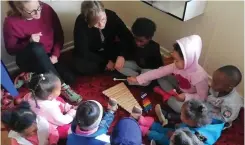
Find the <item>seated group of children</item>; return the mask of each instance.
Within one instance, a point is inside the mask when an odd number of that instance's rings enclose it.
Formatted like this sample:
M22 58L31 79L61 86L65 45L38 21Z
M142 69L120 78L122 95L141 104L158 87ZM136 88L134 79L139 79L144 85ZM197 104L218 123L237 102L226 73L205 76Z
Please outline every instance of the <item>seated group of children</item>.
M199 35L192 35L175 41L177 42L173 44L174 50L171 54L175 62L169 65L156 68L158 66L142 66L142 62L150 65L150 62L156 62L159 60L156 56L146 59L147 57L152 55L154 53L141 56L140 61L136 59L133 61L126 61L124 71L120 72L128 76L127 80L129 84L145 86L151 83L151 81L156 80L160 86L154 87L154 91L162 96L162 100L177 114L169 113L162 109L159 104L155 106L155 111L161 124L155 123L153 117L141 117L142 111L135 107L132 111L132 115L139 123L143 136L147 135L150 140L153 140L162 145L171 144L186 144L190 145L199 144L214 144L220 136L223 129L231 126L232 122L237 118L241 108L243 105L243 100L236 90L236 86L242 81L242 75L240 71L237 67L230 65L224 66L216 70L213 75L212 78L211 88L209 90L208 75L204 69L198 63L202 48L202 41ZM141 32L137 31L134 34L136 39L144 36L148 41L144 44L135 42L143 51L150 53L150 49L154 48L151 38L154 34L154 31L149 32L142 29ZM178 134L175 137L172 135L174 130L162 127L166 125L168 120L175 120L177 119L183 123L175 129L181 128L173 134ZM148 20L148 27L145 21L145 29L150 28L154 25L154 29L147 29L150 30L155 30L154 22ZM133 73L134 69L132 66L136 66L141 69ZM155 45L159 49L159 45ZM189 129L183 129L187 127Z
M70 145L82 144L87 145L94 145L105 144L109 142L113 145L138 145L142 144L142 140L141 135L146 136L152 141L151 144L174 145L191 145L214 144L220 136L226 122L230 125L238 116L240 109L243 105L243 101L241 97L237 92L235 88L241 81L242 75L237 67L229 65L220 68L214 72L212 79L212 84L210 90L208 84L208 75L198 63L202 47L202 43L201 38L197 35L188 36L176 41L174 45L174 50L171 54L174 59L174 63L163 67L160 51L160 46L152 40L156 28L155 24L151 20L144 18L138 18L131 28L134 35L137 46L135 50L135 55L134 60L126 60L124 67L118 71L127 76L128 83L134 85L146 85L150 84L152 80L157 80L160 87L155 87L154 91L162 96L163 101L178 114L173 114L161 109L161 105L156 105L155 110L160 122L154 122L153 117L142 117L142 111L136 107L132 110L131 117L120 120L114 128L110 140L105 136L114 118L114 114L118 107L116 100L110 99L108 105L107 110L105 113L101 104L94 100L83 101L77 106L72 106L59 97L61 90L61 83L58 77L50 73L33 75L28 85L31 92L24 97L24 101L15 109L2 112L2 122L11 129L9 136L12 140L12 144L29 145L48 145L57 144L58 140L63 138L67 138L67 144ZM165 128L166 120L169 120L178 118L183 123L175 125L175 128Z

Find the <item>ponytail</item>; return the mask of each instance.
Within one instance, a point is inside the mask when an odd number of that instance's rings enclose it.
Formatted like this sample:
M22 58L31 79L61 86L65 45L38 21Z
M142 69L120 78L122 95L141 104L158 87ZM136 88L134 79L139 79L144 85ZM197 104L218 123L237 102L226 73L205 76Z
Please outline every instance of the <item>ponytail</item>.
M38 105L36 96L35 92L37 89L37 88L42 80L45 80L45 78L43 74L39 74L41 75L33 76L30 82L33 81L36 83L36 84L32 86L30 85L29 84L29 88L32 93L32 95L34 99L36 104L36 108L39 108L40 110L40 106Z
M28 87L32 94L33 99L35 100L36 106L38 108L40 108L38 104L37 99L42 100L47 100L50 95L56 87L57 85L57 81L60 81L58 77L52 73L47 73L43 74L33 74L30 81L28 83Z

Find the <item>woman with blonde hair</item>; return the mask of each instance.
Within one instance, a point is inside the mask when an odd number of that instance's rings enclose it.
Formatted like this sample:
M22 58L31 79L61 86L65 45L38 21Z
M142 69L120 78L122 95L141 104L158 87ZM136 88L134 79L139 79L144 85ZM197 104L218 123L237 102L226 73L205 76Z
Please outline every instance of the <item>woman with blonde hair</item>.
M61 65L58 61L59 55L64 43L64 37L62 28L58 17L54 10L46 3L35 0L36 1L8 1L10 8L8 15L5 19L3 29L3 33L5 45L7 52L11 55L16 56L16 63L22 71L27 72L43 73L52 72L58 76L62 80L62 95L68 99L73 102L77 102L81 100L81 96L75 93L65 82L70 82L73 80L72 73Z
M100 72L105 70L109 70L111 71L115 69L120 70L124 65L125 59L129 59L132 53L130 49L133 49L134 45L134 41L133 37L131 33L121 19L117 15L116 13L110 10L104 8L103 3L99 1L84 1L81 5L81 14L77 17L74 30L74 45L75 47L73 53L74 62L76 70L83 74L91 74ZM119 42L114 40L119 37Z

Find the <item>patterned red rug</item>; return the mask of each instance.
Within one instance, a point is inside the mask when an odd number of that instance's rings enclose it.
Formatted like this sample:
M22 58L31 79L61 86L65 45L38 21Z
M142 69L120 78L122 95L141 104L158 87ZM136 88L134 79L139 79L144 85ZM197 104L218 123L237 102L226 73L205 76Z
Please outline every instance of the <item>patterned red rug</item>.
M84 100L96 100L100 102L105 108L107 105L108 98L102 94L102 90L103 91L121 82L114 82L112 76L108 74L99 74L101 75L89 76L79 76L76 81L75 85L71 86L75 91L81 95L82 95ZM228 129L223 132L221 137L216 144L217 145L243 145L244 143L244 111L243 109L240 113L239 118L234 122L232 127ZM154 93L149 93L148 96L152 103L153 107L158 103L162 104L164 108L168 110L169 108L165 105L160 102L162 102L161 97L158 95ZM130 115L126 111L121 108L120 107L115 116L114 123L113 121L112 125L109 130L109 135L115 123L122 117L125 117ZM143 90L142 88L134 86L129 86L131 87L128 87L137 100L141 101L140 95ZM61 61L69 66L73 65L72 64L71 60L72 54L71 56L71 51L69 51L61 55ZM173 62L173 58L163 58L165 64L169 64ZM22 88L18 91L20 92L20 96L22 96L27 93L28 89ZM154 112L152 109L152 111L143 115L148 115L154 117L156 120L155 116L156 117ZM146 137L143 142L147 145L149 144L149 142ZM65 141L62 141L61 145L65 145Z
M108 98L102 94L102 90L103 91L121 82L115 82L112 80L112 76L104 74L100 74L102 75L78 77L76 81L75 85L72 86L74 90L78 93L83 96L84 100L95 100L99 101L105 108L107 106L107 102ZM241 111L239 118L234 122L232 127L224 131L221 137L217 143L215 144L218 145L243 145L244 143L244 113L245 112ZM115 124L121 117L129 116L129 115L126 111L121 108L120 107L115 116L115 119L109 132L110 134L111 130L111 129ZM137 87L133 86L129 86L131 87L128 87L137 100L140 100L140 94L142 90L142 88ZM154 93L149 93L148 96L154 106L157 103L162 102L161 97ZM20 88L21 95L26 94L27 90L22 88L21 90ZM148 115L155 117L154 111L152 111L147 114ZM145 137L143 142L147 145L149 144L149 142Z

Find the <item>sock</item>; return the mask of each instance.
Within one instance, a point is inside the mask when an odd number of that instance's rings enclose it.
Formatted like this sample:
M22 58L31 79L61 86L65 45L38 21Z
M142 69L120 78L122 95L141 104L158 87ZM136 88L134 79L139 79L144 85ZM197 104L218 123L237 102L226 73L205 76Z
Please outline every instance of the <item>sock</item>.
M132 110L132 111L131 115L134 119L139 120L139 119L142 115L142 111L139 107L135 106L134 106Z

